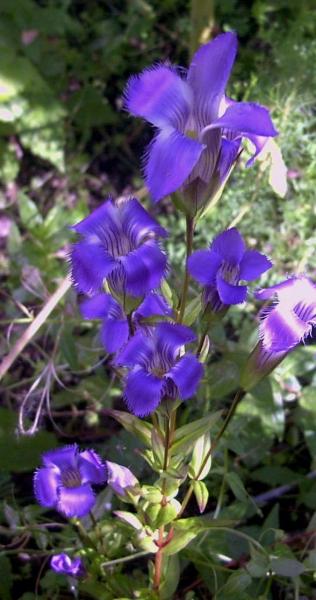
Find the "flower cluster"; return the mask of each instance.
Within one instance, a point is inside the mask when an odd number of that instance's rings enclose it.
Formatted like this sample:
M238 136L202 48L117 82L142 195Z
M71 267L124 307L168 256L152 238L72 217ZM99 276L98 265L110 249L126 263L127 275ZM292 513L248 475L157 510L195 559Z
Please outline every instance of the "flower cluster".
M181 514L193 489L201 511L206 507L208 492L203 482L213 448L204 425L206 417L193 428L195 446L191 463L204 454L182 506L174 497L189 467L177 455L173 466L171 448L176 435L174 406L193 397L197 393L203 377L204 343L207 331L198 343L194 331L186 325L194 322L187 303L191 277L202 286L201 300L208 327L212 318L220 319L231 305L244 304L248 293L248 285L272 267L272 262L257 249L248 249L242 236L234 226L218 234L207 249L191 250L194 227L210 199L225 182L241 151L243 138L248 138L256 149L247 164L251 165L277 133L266 108L254 103L234 101L226 96L226 87L237 50L236 34L226 33L200 48L194 56L186 76L170 64L159 64L130 79L125 92L125 106L134 115L142 117L156 127L158 131L146 154L145 174L147 185L155 202L180 189L187 215L187 259L182 290L165 296L168 261L161 243L168 233L141 205L136 198L114 200L110 198L72 228L79 237L70 250L71 275L78 292L84 296L79 303L83 319L100 320L100 337L105 350L112 355L112 364L124 380L123 396L129 411L138 417L145 417L155 412L152 427L129 414L111 410L127 420L127 429L141 434L153 451L145 451L148 462L160 474L160 482L142 487L129 468L104 460L92 449L80 451L75 444L43 453L43 464L34 475L34 489L37 500L42 506L59 511L63 516L79 518L91 513L95 503L94 486L105 484L124 502L141 503L141 515L118 510L115 514L137 529L140 537L145 535L146 548L160 556L161 550L172 538L173 526L164 539L164 526ZM290 351L307 338L316 324L316 287L306 276L295 276L275 286L255 292L257 300L275 300L261 315L259 342L249 358L241 378L242 394L271 371ZM52 556L51 567L55 572L74 577L83 576L86 571L80 557L62 553ZM190 425L186 425L178 446L183 450L188 440L191 452Z

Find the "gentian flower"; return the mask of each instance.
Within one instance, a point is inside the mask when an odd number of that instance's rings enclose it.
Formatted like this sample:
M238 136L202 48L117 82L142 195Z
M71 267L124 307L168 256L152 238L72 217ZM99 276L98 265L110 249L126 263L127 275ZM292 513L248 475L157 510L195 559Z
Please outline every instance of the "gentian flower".
M216 312L225 308L229 305L241 303L245 301L247 293L247 285L239 285L240 280L252 281L273 266L266 256L255 250L247 250L242 236L236 228L231 228L216 236L208 250L198 250L189 257L188 268L190 273L198 282L204 286L203 297L204 304L210 304L211 309Z
M196 391L203 373L203 367L193 354L180 355L180 349L187 343L193 342L196 338L192 330L185 326L168 323L159 323L150 334L146 335L142 330L138 330L116 357L114 364L130 368L125 382L124 397L130 411L139 416L145 416L154 411L164 397L174 398L178 396L184 400L194 395Z
M124 466L114 463L110 461L106 461L106 465L108 474L107 483L113 490L117 494L120 496L125 497L127 491L131 488L133 488L139 484L138 480L128 468Z
M249 390L259 381L268 374L293 350L311 334L313 328L316 324L316 285L308 278L301 275L292 277L272 287L260 290L255 294L258 299L263 300L273 299L274 303L261 311L261 321L259 331L259 342L249 357L241 376L241 385L245 390Z
M156 127L158 131L145 156L145 174L146 182L154 201L158 201L165 196L174 192L181 187L185 189L194 183L195 189L193 196L198 201L200 196L205 193L214 174L221 181L225 180L240 151L240 144L243 137L249 138L255 146L255 152L247 165L251 165L262 149L266 141L277 134L267 109L258 104L247 102L236 102L225 96L225 90L235 58L237 49L237 39L235 34L230 32L219 35L212 41L200 47L194 56L186 76L182 76L176 67L166 64L155 65L130 78L125 93L125 106L130 113L143 118Z
M54 508L67 517L81 517L89 513L95 502L95 495L90 484L103 484L106 480L106 468L97 453L93 450L78 451L77 444L71 445L45 452L42 457L43 465L35 472L34 481L34 491L39 504L45 507Z
M260 300L264 300L276 298L277 303L263 310L260 328L260 338L265 349L273 353L288 352L300 343L304 341L311 333L313 328L316 324L316 287L310 279L304 276L294 276L276 285L256 292L255 296Z
M83 564L80 557L70 558L66 553L62 553L55 555L51 558L50 565L55 572L76 577L84 575L85 571Z
M121 306L110 294L100 293L83 301L80 307L81 312L85 319L102 319L101 336L101 340L106 350L110 353L117 352L127 341L129 337L129 324L128 319ZM173 312L163 296L155 292L150 292L132 314L131 320L133 327L137 328L140 324L142 319L157 316L171 316Z
M70 256L72 271L72 277L79 290L85 293L96 293L103 290L103 283L105 278L116 293L125 293L135 296L141 296L158 286L166 272L167 260L157 240L160 237L166 237L167 233L149 213L134 199L116 201L109 199L87 217L72 228L83 237L80 241L73 245Z

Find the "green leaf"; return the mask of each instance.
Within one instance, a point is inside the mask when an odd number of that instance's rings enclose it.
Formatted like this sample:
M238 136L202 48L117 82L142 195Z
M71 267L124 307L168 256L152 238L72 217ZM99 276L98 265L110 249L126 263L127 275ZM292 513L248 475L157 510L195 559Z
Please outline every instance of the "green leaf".
M0 558L0 594L1 600L12 600L11 589L13 584L12 571L11 563L8 557L1 553Z
M230 575L225 585L221 588L219 596L221 600L227 600L231 598L235 600L240 599L245 597L244 595L242 596L239 594L243 594L246 589L251 585L252 581L251 577L245 570L239 570Z
M199 508L200 513L203 513L207 505L209 494L206 484L202 481L194 481L192 482L194 494Z
M28 472L40 465L41 458L41 454L45 451L57 446L57 442L54 434L44 431L40 431L33 436L17 437L15 432L17 423L15 414L4 408L0 408L0 469L6 472L10 471L19 472ZM10 450L8 453L8 447Z
M41 216L35 203L23 192L19 192L18 197L18 204L21 221L24 226L30 230L42 224L43 220Z
M140 419L129 413L112 409L107 409L107 414L112 417L122 425L124 429L134 434L149 448L151 448L151 434L153 427L150 423Z
M163 563L163 571L161 584L159 590L159 595L162 600L170 600L173 596L177 588L179 582L181 570L180 569L180 561L178 556L176 554L166 557Z
M213 519L208 516L198 516L184 519L180 519L176 521L175 526L175 531L194 531L195 533L199 533L213 528L215 529L228 528L232 527L235 523L234 521L225 519Z
M172 539L168 544L168 545L163 548L163 556L170 556L178 553L184 548L196 537L197 533L190 530L186 531L182 529L180 531L176 530Z
M277 575L287 577L293 578L298 576L302 574L305 570L304 564L294 559L285 558L271 558L271 568Z
M185 325L190 326L195 322L199 315L201 311L201 300L200 296L198 296L189 302L189 303L186 307L184 315L183 321Z
M188 453L193 448L194 444L198 439L212 428L221 416L222 411L215 412L180 428L176 430L174 441L171 448L171 454L184 453Z
M164 458L165 452L164 443L160 436L156 430L157 429L153 428L151 433L152 449L154 457L158 467L162 469L163 468Z
M190 461L188 473L189 477L193 479L196 479L202 465L211 447L211 441L210 434L206 433L198 439L194 447L191 461ZM210 470L212 461L212 457L210 455L201 473L198 478L199 480L203 480L208 474Z
M226 396L238 388L240 372L237 364L229 360L224 359L214 364L208 373L208 392L212 398L220 399Z
M230 472L226 474L226 480L231 489L236 497L236 498L242 502L247 503L249 498L249 496L246 490L242 481L237 473L233 472Z

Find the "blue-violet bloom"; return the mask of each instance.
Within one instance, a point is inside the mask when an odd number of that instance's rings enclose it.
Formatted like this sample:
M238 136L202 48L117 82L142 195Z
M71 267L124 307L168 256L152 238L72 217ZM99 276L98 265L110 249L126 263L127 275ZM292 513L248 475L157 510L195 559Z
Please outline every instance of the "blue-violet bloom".
M112 353L116 352L128 341L129 335L129 324L128 319L121 306L110 294L103 293L99 293L83 301L80 306L81 313L85 319L102 319L101 334L101 340L107 352ZM146 294L143 301L132 314L131 319L132 327L137 328L141 323L142 319L158 316L172 316L173 312L163 296L158 293L153 291Z
M160 323L148 334L141 330L137 331L116 357L114 364L130 368L125 381L124 397L130 411L138 416L145 416L154 411L164 397L173 398L179 397L184 400L188 399L195 394L203 373L203 367L194 354L186 353L181 355L180 351L184 345L197 339L194 333L186 326L168 323Z
M133 488L139 484L138 480L128 468L124 466L114 463L110 461L106 461L106 465L108 474L107 483L113 490L117 494L120 496L125 497L127 491L131 488Z
M265 300L274 299L276 302L262 311L260 327L260 337L263 347L267 350L275 353L284 352L288 352L300 343L304 341L312 332L313 326L316 326L316 287L310 279L303 275L299 276L294 276L278 284L256 292L255 296L261 300Z
M72 576L77 577L83 576L85 574L85 570L84 566L80 557L76 557L72 558L68 555L64 553L60 553L55 555L51 557L50 565L53 570L58 573Z
M34 491L39 504L45 507L54 508L67 517L81 517L89 513L95 502L95 495L90 484L103 484L106 480L106 468L98 454L93 450L87 450L79 452L77 445L73 444L45 452L42 457L43 466L36 471L34 477Z
M268 139L277 135L267 109L261 105L249 102L235 102L224 94L237 51L237 38L234 33L228 32L218 36L212 41L200 47L193 58L186 76L179 69L169 64L158 64L146 69L138 75L130 78L125 93L125 106L130 113L143 118L157 128L158 132L148 149L145 158L145 172L146 182L154 201L158 201L165 196L174 192L181 187L187 188L193 182L207 186L216 171L221 181L225 180L240 151L240 144L243 137L249 138L255 147L255 153L247 164L251 165L262 149Z
M135 296L141 296L158 286L166 272L167 264L167 258L159 245L158 238L167 236L167 232L140 204L136 199L114 201L110 198L73 228L82 238L79 242L73 245L70 256L73 281L81 292L88 293L96 293L103 290L104 278L117 293L125 293Z
M266 256L255 250L247 250L243 239L237 228L231 228L221 233L215 237L208 250L199 250L193 253L188 261L188 268L190 273L198 282L204 286L203 299L205 305L209 303L212 310L218 312L229 305L243 303L247 294L247 285L239 285L240 280L249 281L257 279L261 274L271 268L272 263Z

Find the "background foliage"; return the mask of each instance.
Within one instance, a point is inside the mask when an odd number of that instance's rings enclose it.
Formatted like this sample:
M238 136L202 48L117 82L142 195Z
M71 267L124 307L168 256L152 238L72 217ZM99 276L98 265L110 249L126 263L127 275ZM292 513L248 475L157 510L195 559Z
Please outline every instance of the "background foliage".
M191 24L188 0L133 1L29 0L2 0L0 8L0 192L1 354L6 354L67 272L67 248L73 236L67 227L80 219L106 195L138 191L147 207L157 214L143 190L139 164L144 144L151 138L149 128L122 112L122 91L128 76L155 61L167 59L182 65L188 64ZM312 598L316 553L314 545L316 498L315 463L316 441L316 392L315 344L312 340L289 357L275 373L244 399L215 458L208 485L210 493L208 511L241 521L237 533L203 533L197 541L172 558L174 578L182 576L177 598L263 598ZM113 424L103 411L111 406L122 407L119 384L112 375L93 324L80 320L75 295L71 290L60 303L2 381L0 417L0 488L3 499L1 513L0 598L26 600L74 597L63 578L46 570L45 557L54 545L72 545L73 531L66 525L52 526L57 515L45 513L33 503L31 471L38 465L41 451L60 443L93 444L102 455L131 467L136 475L146 474L146 468L135 451L133 438ZM258 100L270 107L280 135L278 140L288 171L288 194L282 199L269 186L267 171L260 165L245 170L243 162L235 171L221 201L210 212L195 236L195 247L206 245L215 232L236 223L250 245L257 246L273 258L276 267L264 282L275 281L290 272L307 272L315 280L315 206L316 164L315 109L314 104L316 48L313 1L221 0L215 7L214 31L236 29L241 44L229 92L235 98ZM181 423L229 403L243 358L255 341L257 307L250 301L246 310L232 309L223 326L217 325L211 334L219 349L210 356L211 365L197 404L189 403L181 411ZM114 571L98 587L81 589L80 598L132 598L131 571L144 588L146 568L141 560ZM184 222L166 200L158 211L162 222L171 232L168 249L172 265L182 267ZM128 555L128 531L119 526L105 538L107 560L121 557L122 538ZM16 435L18 412L23 403L24 427L31 427L39 404L41 408L36 434L30 438ZM250 535L275 555L275 564L268 565L246 536ZM107 491L102 505L111 508L112 496ZM186 514L198 514L193 502ZM265 575L270 567L275 575L267 579ZM229 557L227 562L219 560L218 555Z

